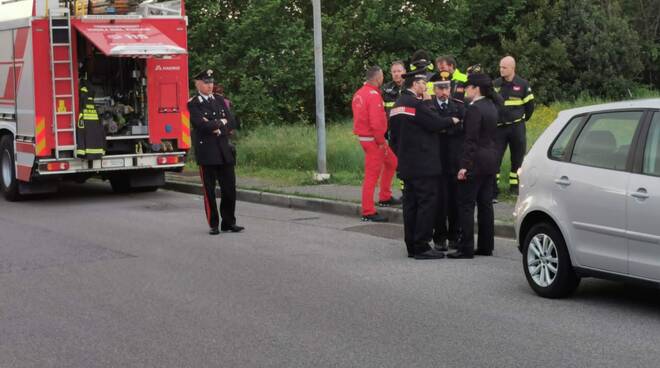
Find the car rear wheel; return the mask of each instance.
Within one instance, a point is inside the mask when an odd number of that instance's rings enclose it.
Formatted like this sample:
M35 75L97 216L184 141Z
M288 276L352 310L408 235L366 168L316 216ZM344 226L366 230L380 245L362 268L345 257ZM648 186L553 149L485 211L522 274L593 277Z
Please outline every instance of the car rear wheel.
M12 201L16 201L20 199L20 195L18 189L18 185L15 170L15 165L13 144L12 137L8 135L0 137L0 189L7 200Z
M555 227L547 223L541 223L532 227L525 237L523 252L523 266L526 278L532 289L540 296L550 298L559 298L571 295L579 284L580 280L573 268L564 238Z

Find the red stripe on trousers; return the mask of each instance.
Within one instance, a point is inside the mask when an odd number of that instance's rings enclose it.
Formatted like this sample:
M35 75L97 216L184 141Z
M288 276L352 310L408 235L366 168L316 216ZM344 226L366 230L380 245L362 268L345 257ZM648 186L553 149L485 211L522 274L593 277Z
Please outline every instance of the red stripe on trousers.
M202 182L202 183L204 190L204 196L205 212L207 220L207 222L210 227L210 202L207 195L207 189L205 181L203 168L200 165L200 175Z

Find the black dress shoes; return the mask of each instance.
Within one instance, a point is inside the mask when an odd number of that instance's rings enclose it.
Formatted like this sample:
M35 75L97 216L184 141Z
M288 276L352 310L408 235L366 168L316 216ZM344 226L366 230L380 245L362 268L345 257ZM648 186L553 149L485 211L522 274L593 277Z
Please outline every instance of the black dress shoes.
M417 260L439 259L445 258L445 254L442 252L437 251L434 249L430 249L422 253L418 253L413 256Z
M377 205L380 207L385 207L398 206L402 205L402 201L403 200L392 197L390 197L390 199L383 201L379 201Z
M244 227L236 225L231 225L227 226L221 227L221 230L224 232L233 232L237 233L242 231L243 229L244 231Z
M474 255L483 256L492 256L493 254L493 252L492 251L488 251L482 250L477 249L474 253Z
M436 243L434 244L434 248L436 251L443 252L447 252L448 250L448 248L445 242L441 242L443 243Z
M361 221L366 222L388 222L388 218L381 215L377 213L374 213L374 214L362 216Z
M450 253L447 254L447 258L454 259L470 259L474 258L474 255L462 252L463 251L458 250L457 251Z
M214 227L210 229L209 232L210 235L218 235L220 232L218 228L216 227Z

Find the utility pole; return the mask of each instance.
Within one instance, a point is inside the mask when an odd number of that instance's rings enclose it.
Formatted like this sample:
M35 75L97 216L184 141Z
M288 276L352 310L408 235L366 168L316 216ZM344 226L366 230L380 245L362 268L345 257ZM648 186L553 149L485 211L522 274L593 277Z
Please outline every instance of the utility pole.
M320 0L312 0L313 12L314 48L315 80L316 114L317 140L317 171L314 176L315 180L320 181L324 181L329 179L331 175L327 172L326 151L326 135L325 122L324 99L323 55L322 42L321 9L321 5Z

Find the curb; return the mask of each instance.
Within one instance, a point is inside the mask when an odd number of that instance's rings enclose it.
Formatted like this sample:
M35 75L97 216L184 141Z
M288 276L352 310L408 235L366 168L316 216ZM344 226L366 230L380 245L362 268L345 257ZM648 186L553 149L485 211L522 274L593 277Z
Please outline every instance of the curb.
M243 189L237 188L237 200L246 202L303 210L347 216L359 217L361 214L361 206L356 203L343 201L304 197L295 195L273 193L261 191ZM167 179L163 189L192 194L203 195L202 185L197 183L191 183ZM495 220L495 232L496 237L514 238L514 225ZM394 208L379 208L378 212L388 216L390 223L403 224L403 219L402 210ZM216 189L218 197L220 189Z

